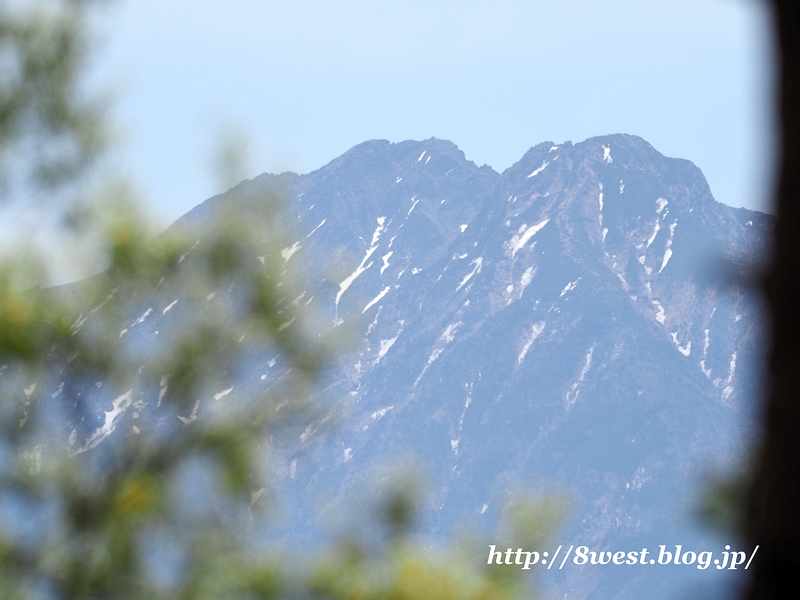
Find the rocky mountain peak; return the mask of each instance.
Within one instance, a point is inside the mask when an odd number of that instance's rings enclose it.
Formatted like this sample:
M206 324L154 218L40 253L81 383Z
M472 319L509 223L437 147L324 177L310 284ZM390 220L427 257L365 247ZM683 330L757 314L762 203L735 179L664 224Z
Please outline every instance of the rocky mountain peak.
M281 254L285 265L299 268L304 288L300 296L325 329L348 328L358 341L331 369L322 387L332 409L302 432L288 436L273 454L276 483L289 496L291 535L314 538L314 497L326 497L326 511L345 511L367 473L398 456L416 455L434 484L425 511L428 534L445 535L464 522L489 530L496 524L511 483L537 491L559 488L570 495L572 512L559 542L615 551L673 542L701 550L713 541L686 524L687 499L697 495L695 472L711 462L731 462L749 440L751 400L757 385L763 336L756 303L735 280L767 255L773 222L769 216L716 203L700 170L688 161L665 157L636 135L609 135L574 144L539 143L502 174L474 165L453 143L436 139L393 143L381 139L360 144L322 168L306 175L261 176L195 209L181 225L212 218L217 207L236 202L242 211L256 210L259 197L283 196L292 238ZM558 594L586 598L668 597L698 573L659 570L572 570L553 584ZM269 388L285 376L280 363L265 356L226 395L233 402L239 389ZM708 275L707 264L728 264L728 280ZM334 414L344 415L335 431L325 429ZM155 399L142 397L138 404L157 411ZM135 326L143 331L153 326L144 316ZM165 327L176 311L162 314L159 327Z

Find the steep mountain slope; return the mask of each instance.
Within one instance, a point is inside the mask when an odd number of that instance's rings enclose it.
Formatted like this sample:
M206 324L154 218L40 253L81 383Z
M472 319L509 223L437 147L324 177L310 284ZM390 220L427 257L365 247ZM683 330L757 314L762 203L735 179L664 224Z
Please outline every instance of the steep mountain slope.
M450 141L365 142L310 175L265 175L240 185L235 195L215 196L175 224L188 229L229 209L243 211L270 193L289 198L284 218L298 237L281 252L287 266L304 265L306 288L296 300L315 310L324 328L347 328L359 342L346 351L327 376L323 394L336 405L315 424L285 440L275 457L275 478L295 500L288 509L291 528L305 535L314 528L316 506L326 517L345 507L376 466L412 455L425 463L432 491L425 527L443 535L462 522L491 526L497 520L505 492L517 487L564 491L571 499L571 514L558 543L587 545L596 550L631 550L661 544L710 544L688 521L700 476L709 465L731 465L752 434L750 414L758 382L758 357L764 341L756 304L743 279L767 256L772 217L715 202L700 171L688 161L663 157L640 137L613 135L570 144L539 143L503 174L472 164ZM571 569L552 575L560 595L571 598L667 597L696 572L638 567L627 570ZM241 386L270 386L283 375L280 363L267 356ZM334 412L341 416L335 428L327 428Z

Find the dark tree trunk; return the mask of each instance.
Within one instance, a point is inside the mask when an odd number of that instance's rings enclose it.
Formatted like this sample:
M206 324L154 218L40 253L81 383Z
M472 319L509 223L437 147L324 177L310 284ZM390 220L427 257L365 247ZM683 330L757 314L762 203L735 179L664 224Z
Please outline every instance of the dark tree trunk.
M749 497L744 528L749 541L761 546L751 568L746 597L751 600L782 598L800 598L800 0L772 0L774 27L779 54L778 93L780 115L779 144L780 169L778 173L776 195L777 226L774 258L764 280L764 290L768 306L771 337L765 407L763 414L764 436Z

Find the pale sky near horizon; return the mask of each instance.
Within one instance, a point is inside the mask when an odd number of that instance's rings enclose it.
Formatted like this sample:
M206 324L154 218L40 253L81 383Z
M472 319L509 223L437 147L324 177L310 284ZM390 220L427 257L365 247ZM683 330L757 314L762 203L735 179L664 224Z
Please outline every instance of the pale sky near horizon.
M445 0L391 2L387 0L292 1L127 0L111 7L99 22L93 79L116 90L112 113L120 135L114 158L165 223L170 222L218 191L208 164L220 131L231 128L245 133L252 149L247 176L290 170L303 173L318 169L356 144L371 139L403 140L436 137L452 140L473 161L503 172L539 141L578 142L595 135L623 132L642 136L664 155L689 159L703 170L718 201L768 211L773 150L771 41L766 5L756 0L671 0L665 3L628 0L491 1Z

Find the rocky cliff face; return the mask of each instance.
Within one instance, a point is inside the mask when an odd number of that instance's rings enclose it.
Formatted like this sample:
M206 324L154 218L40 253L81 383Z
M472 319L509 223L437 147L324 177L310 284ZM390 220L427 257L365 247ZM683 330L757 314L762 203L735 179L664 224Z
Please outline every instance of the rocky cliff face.
M570 516L557 541L599 550L629 550L661 544L708 545L710 539L695 531L690 515L705 468L733 464L752 433L751 416L764 338L756 304L743 279L766 257L773 219L762 214L716 203L700 170L688 161L664 157L639 137L613 134L576 144L539 143L503 174L473 164L450 142L435 139L394 144L377 140L360 144L322 169L306 175L265 175L240 185L236 201L224 195L210 200L181 219L182 227L210 218L233 203L273 193L288 197L287 220L297 239L282 252L286 266L303 265L305 288L297 300L315 311L324 328L347 328L356 340L327 374L323 394L336 405L276 452L275 477L292 496L289 520L305 532L312 527L312 504L328 515L343 507L377 466L411 455L424 464L431 491L425 525L434 534L445 534L461 523L491 526L497 519L504 492L518 486L543 492L555 489L571 497ZM554 589L569 598L667 597L696 572L640 568L627 571L575 569L553 574ZM241 385L270 386L282 376L280 363L266 357Z

